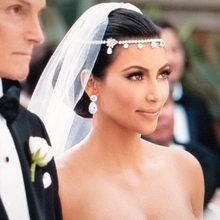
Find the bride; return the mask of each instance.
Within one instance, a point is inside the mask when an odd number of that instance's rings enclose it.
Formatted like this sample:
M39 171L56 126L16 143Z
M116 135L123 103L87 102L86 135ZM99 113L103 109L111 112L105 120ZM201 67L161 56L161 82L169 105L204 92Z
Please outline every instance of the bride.
M198 161L190 154L180 149L168 148L150 143L140 138L140 134L149 134L156 128L158 116L167 98L169 91L169 84L168 80L171 70L165 54L164 42L159 37L160 29L147 18L134 5L121 3L103 3L94 6L85 12L72 27L55 52L43 74L31 101L30 109L39 115L45 123L53 145L58 155L56 161L59 180L59 189L64 219L89 220L135 220L194 220L202 217L204 189L202 172Z

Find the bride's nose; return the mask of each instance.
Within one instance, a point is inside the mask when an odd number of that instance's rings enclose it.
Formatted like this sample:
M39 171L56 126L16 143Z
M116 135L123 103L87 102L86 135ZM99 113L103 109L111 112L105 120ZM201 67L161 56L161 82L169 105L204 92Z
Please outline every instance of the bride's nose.
M161 90L160 85L156 79L155 80L151 80L149 84L147 86L146 100L148 101L159 102L162 100L162 94Z

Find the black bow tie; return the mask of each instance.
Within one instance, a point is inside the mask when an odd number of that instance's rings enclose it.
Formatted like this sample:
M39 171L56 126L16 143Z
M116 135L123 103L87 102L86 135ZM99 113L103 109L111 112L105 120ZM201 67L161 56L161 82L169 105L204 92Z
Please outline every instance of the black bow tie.
M8 89L8 90L4 95L4 96L0 98L0 113L6 120L8 124L14 123L13 122L17 116L18 113L19 103L20 90L18 87L14 86L13 86Z

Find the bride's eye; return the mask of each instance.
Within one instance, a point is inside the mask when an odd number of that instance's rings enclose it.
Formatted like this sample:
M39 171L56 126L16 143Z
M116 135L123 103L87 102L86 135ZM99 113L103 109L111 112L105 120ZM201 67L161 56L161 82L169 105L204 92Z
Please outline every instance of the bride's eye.
M158 79L168 79L170 74L171 74L171 70L165 70L163 71L158 75Z
M141 72L138 72L130 74L129 75L127 78L131 80L138 81L142 80L143 78L143 74Z

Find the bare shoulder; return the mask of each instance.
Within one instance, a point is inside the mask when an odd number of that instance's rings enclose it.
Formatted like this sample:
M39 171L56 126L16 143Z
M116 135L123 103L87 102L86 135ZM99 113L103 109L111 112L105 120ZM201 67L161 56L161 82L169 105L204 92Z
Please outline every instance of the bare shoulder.
M63 183L67 183L71 178L69 177L73 177L76 176L79 168L80 157L76 156L79 154L73 150L68 150L61 155L55 160L58 174L59 182Z
M184 150L179 149L175 148L171 148L171 152L175 155L175 163L181 173L180 176L184 185L189 193L191 203L194 215L199 219L202 215L203 210L204 192L204 181L203 172L200 164L196 158L190 153Z
M190 153L185 150L179 148L171 147L169 148L167 148L169 158L170 156L172 160L173 158L174 163L176 163L180 169L185 169L189 171L197 170L201 170L201 168L200 164L196 158Z
M189 181L197 181L199 180L203 182L203 174L201 166L198 160L190 153L182 149L170 147L169 150L170 155L172 158L174 163L178 169L182 172L182 176L185 178L189 179ZM192 185L191 183L190 185Z
M192 181L199 181L197 180L203 181L203 174L201 166L197 159L190 153L185 150L179 148L171 147L167 147L156 145L154 146L159 155L161 154L160 158L164 158L165 163L166 163L173 172L179 172L180 178L182 178L186 182L187 180ZM192 185L191 183L188 184Z
M150 144L150 148L159 159L157 160L163 160L162 165L164 168L164 172L172 178L176 180L175 184L177 184L183 189L190 200L192 208L194 215L198 218L202 213L203 208L204 188L204 182L202 169L200 164L196 158L190 153L184 150L179 148L159 146L160 145Z
M165 162L172 165L173 167L174 165L176 169L186 170L186 172L194 172L196 169L199 173L201 171L201 167L200 164L196 158L190 153L180 148L171 147L167 147L158 145L151 143L148 142L147 145L150 149L152 153L156 157L161 159Z
M65 219L71 219L73 218L73 214L79 209L80 199L82 196L78 192L82 192L81 187L82 187L83 179L83 164L79 159L77 155L78 155L78 153L70 150L71 151L67 151L60 156L55 160L57 168L59 187L59 194L61 202L63 217Z
M80 188L82 187L82 184L87 176L88 170L87 160L86 160L84 155L81 150L77 150L71 149L65 152L55 160L57 169L59 185L59 191L60 195L66 198L70 197L78 193Z

